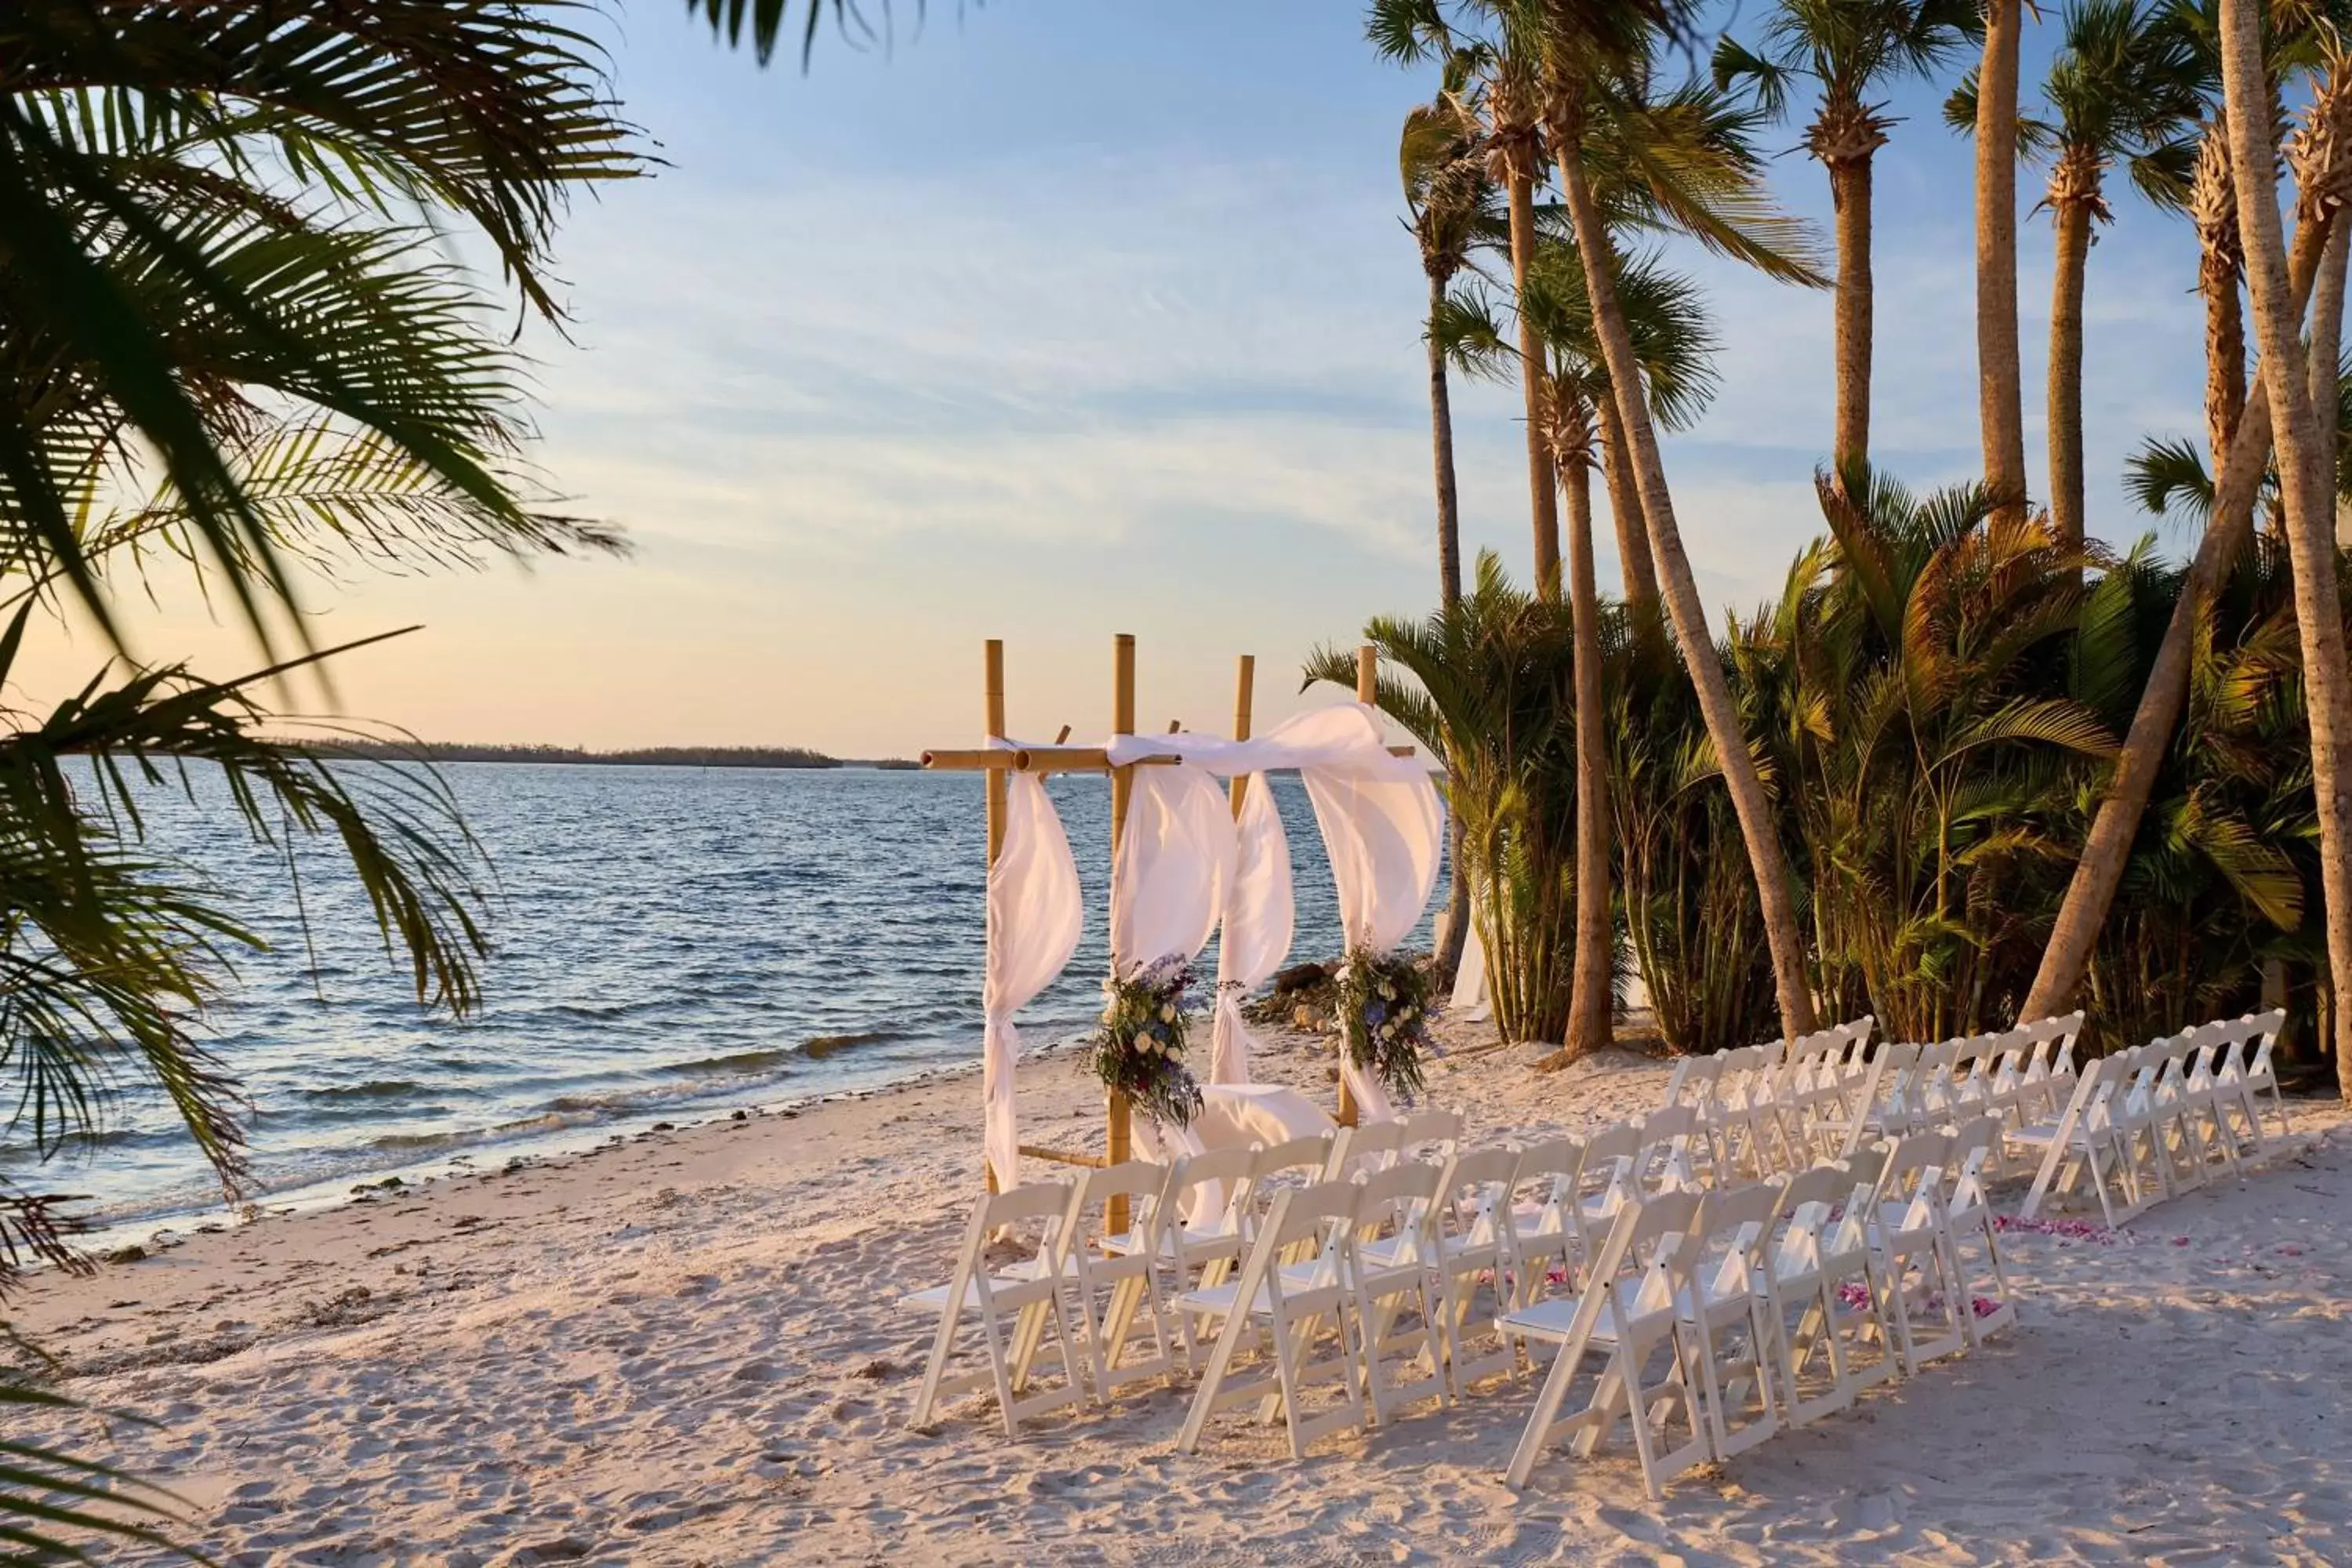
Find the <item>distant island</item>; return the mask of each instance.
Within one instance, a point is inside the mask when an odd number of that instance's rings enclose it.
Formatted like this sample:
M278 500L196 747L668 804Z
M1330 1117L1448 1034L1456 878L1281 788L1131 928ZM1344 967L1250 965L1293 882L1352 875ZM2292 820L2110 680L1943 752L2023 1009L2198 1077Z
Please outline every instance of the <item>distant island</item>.
M825 769L864 767L892 771L916 771L921 764L908 759L845 759L801 747L652 747L598 751L546 744L488 744L425 742L414 743L345 740L325 749L356 758L413 760L420 757L436 763L533 763L786 769Z

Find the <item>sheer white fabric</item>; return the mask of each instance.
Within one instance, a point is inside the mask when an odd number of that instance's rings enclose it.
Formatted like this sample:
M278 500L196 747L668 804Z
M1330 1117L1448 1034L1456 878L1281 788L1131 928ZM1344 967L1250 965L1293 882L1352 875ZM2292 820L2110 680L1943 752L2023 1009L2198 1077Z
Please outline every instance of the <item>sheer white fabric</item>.
M1255 1042L1241 1012L1241 998L1273 976L1289 952L1294 934L1294 890L1287 842L1273 793L1264 774L1247 775L1242 808L1236 823L1237 857L1224 903L1213 1028L1213 1050L1208 1082L1219 1085L1245 1085L1251 1082L1251 1058Z
M1235 864L1235 830L1227 798L1206 771L1190 766L1137 768L1116 866L1111 943L1117 967L1125 977L1164 957L1192 958L1199 953L1217 927Z
M1462 956L1448 1009L1456 1016L1468 1021L1484 1021L1491 1015L1491 1002L1487 988L1486 954L1477 921L1473 917L1468 923Z
M1391 755L1374 710L1349 702L1298 714L1259 739L1241 742L1188 734L1115 737L1107 747L1113 763L1127 764L1150 755L1176 755L1193 767L1226 776L1293 767L1302 773L1328 854L1348 945L1386 953L1401 943L1418 921L1433 887L1443 837L1443 808L1426 763ZM1377 1120L1394 1113L1378 1081L1343 1059L1341 1071L1363 1115Z
M1013 1016L1062 972L1077 946L1083 924L1083 907L1076 868L1060 820L1038 776L1016 773L1009 776L1006 820L999 856L989 870L986 904L987 955L984 985L983 1090L985 1155L1002 1191L1017 1184L1018 1139L1014 1100L1014 1068L1020 1044Z

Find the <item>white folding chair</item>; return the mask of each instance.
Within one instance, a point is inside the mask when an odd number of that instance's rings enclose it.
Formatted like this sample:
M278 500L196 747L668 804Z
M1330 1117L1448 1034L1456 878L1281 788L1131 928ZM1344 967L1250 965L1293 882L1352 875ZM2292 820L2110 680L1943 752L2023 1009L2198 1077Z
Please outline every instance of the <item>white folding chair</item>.
M1337 1181L1283 1190L1276 1196L1236 1279L1187 1292L1176 1301L1179 1311L1219 1319L1223 1324L1178 1440L1179 1452L1197 1452L1209 1416L1236 1403L1256 1402L1266 1420L1278 1412L1285 1421L1290 1457L1302 1459L1307 1445L1336 1431L1363 1426L1366 1414L1359 1379L1358 1343L1350 1280L1359 1185ZM1261 1334L1265 1363L1254 1376L1236 1376L1235 1363L1245 1341ZM1336 1388L1339 1403L1334 1408L1310 1413L1305 1404L1309 1390L1319 1386ZM1312 1260L1304 1268L1286 1268L1283 1257L1294 1250L1305 1250Z
M1365 1389L1373 1425L1388 1425L1397 1409L1425 1396L1448 1404L1443 1325L1445 1317L1434 1216L1443 1173L1436 1165L1410 1160L1360 1177L1350 1283L1353 1289ZM1390 1358L1403 1355L1407 1373L1400 1376ZM1426 1371L1412 1376L1414 1365L1425 1365Z
M1793 1428L1852 1405L1856 1387L1848 1372L1842 1328L1849 1321L1849 1311L1840 1296L1841 1276L1832 1266L1823 1243L1834 1211L1853 1198L1853 1175L1842 1166L1822 1164L1792 1176L1780 1196L1785 1223L1772 1242L1763 1279L1771 1314L1770 1327L1783 1418ZM1867 1280L1866 1255L1848 1261L1851 1269ZM1790 1313L1799 1318L1792 1332Z
M1086 1171L1076 1184L1066 1228L1069 1265L1096 1402L1106 1404L1118 1385L1142 1378L1158 1377L1172 1382L1180 1363L1162 1290L1160 1261L1167 1252L1165 1198L1172 1172L1168 1168L1136 1161ZM1110 1211L1123 1198L1130 1215L1128 1230L1114 1234L1108 1231ZM1138 1346L1139 1330L1149 1346Z
M1523 1268L1513 1250L1508 1215L1518 1152L1498 1146L1458 1152L1444 1168L1432 1212L1434 1256L1443 1298L1441 1327L1454 1394L1462 1398L1472 1383L1489 1376L1517 1373L1517 1343L1494 1325L1515 1298L1514 1279ZM1496 1348L1482 1354L1473 1347L1481 1331L1473 1326L1474 1317L1494 1337ZM1489 1290L1484 1309L1479 1303L1482 1287Z
M2256 1128L2255 1142L2258 1152L2263 1145L2260 1131L2260 1101L2267 1095L2278 1127L2277 1138L2288 1138L2291 1129L2272 1057L2276 1037L2284 1022L2284 1011L2275 1009L2258 1015L2249 1015L2236 1022L2241 1032L2222 1068L2224 1080L2236 1086Z
M1216 1285L1243 1262L1252 1237L1248 1194L1259 1146L1223 1148L1178 1158L1171 1166L1158 1213L1158 1258L1171 1276L1162 1296L1167 1300L1198 1285ZM1178 1312L1175 1318L1189 1365L1196 1371L1203 1363L1208 1350L1194 1319ZM1125 1237L1106 1237L1101 1244L1107 1252L1138 1251L1145 1242L1131 1233Z
M1710 1442L1690 1376L1693 1360L1680 1304L1689 1289L1689 1271L1682 1243L1696 1221L1700 1200L1695 1193L1671 1193L1630 1202L1618 1212L1578 1298L1551 1298L1509 1315L1505 1325L1516 1337L1560 1344L1506 1474L1510 1486L1525 1487L1542 1454L1571 1436L1577 1456L1589 1458L1622 1417L1628 1419L1646 1488L1654 1500L1662 1497L1665 1480L1710 1458ZM1565 1420L1559 1416L1589 1356L1602 1362L1584 1407ZM1664 1369L1652 1375L1663 1350ZM1677 1417L1685 1436L1675 1438Z
M993 1389L1008 1436L1018 1441L1020 1422L1087 1399L1086 1368L1066 1317L1067 1239L1073 1189L1064 1181L1024 1184L982 1198L967 1226L949 1285L912 1293L900 1301L906 1310L938 1313L939 1324L910 1423L919 1428L931 1425L942 1399L981 1388ZM985 1370L950 1373L960 1329L967 1316L976 1317L987 1363ZM1001 1232L1016 1238L1034 1232L1034 1256L997 1270L985 1261L992 1237ZM1042 1338L1051 1333L1058 1384L1024 1397Z
M1916 1376L1923 1364L1969 1349L1958 1269L1953 1260L1942 1174L1952 1144L1949 1134L1925 1131L1898 1139L1888 1152L1871 1217L1870 1237L1873 1259L1878 1268L1877 1285L1906 1374ZM1941 1331L1929 1338L1922 1330L1940 1317Z
M1577 1199L1578 1178L1585 1158L1585 1143L1570 1136L1536 1142L1520 1151L1512 1177L1512 1201L1507 1212L1512 1250L1517 1264L1514 1306L1524 1305L1541 1295L1555 1263L1563 1281L1572 1283L1578 1255L1578 1228L1571 1213Z
M1987 1115L1957 1128L1948 1154L1946 1224L1950 1237L1951 1262L1963 1320L1971 1345L1981 1345L1989 1337L2014 1324L2017 1315L2016 1300L2000 1258L1995 1218L1983 1182L1984 1170L1998 1155L2002 1138L2000 1120ZM1991 1310L1979 1313L1976 1306L1980 1300L1991 1302ZM1981 1279L1990 1292L1979 1297L1977 1288ZM1980 1247L1981 1271L1975 1264Z
M1771 1436L1779 1428L1768 1253L1784 1184L1775 1181L1706 1194L1685 1242L1689 1284L1681 1309L1699 1373L1701 1400L1712 1456L1724 1462Z
M1634 1176L1635 1161L1640 1152L1642 1129L1637 1125L1623 1122L1604 1129L1588 1138L1567 1213L1577 1237L1580 1265L1588 1267L1598 1254L1620 1208L1639 1194Z
M1696 1110L1677 1105L1651 1113L1643 1122L1633 1168L1634 1184L1643 1192L1672 1191L1704 1191L1706 1184L1700 1175L1703 1169L1714 1174ZM1759 1113L1751 1125L1770 1126L1769 1112Z
M2037 1173L2019 1211L2022 1218L2035 1218L2046 1199L2066 1196L2085 1174L2090 1179L2105 1224L2113 1229L2143 1209L2111 1114L2127 1063L2121 1055L2095 1059L2072 1079L2074 1089L2056 1121L2037 1122L2005 1131L2005 1141L2037 1159Z
M1800 1325L1800 1341L1809 1343L1815 1333L1827 1332L1837 1337L1847 1381L1857 1393L1899 1377L1903 1371L1895 1330L1872 1241L1878 1189L1890 1146L1881 1143L1861 1149L1830 1168L1842 1173L1844 1192L1823 1226L1820 1247L1821 1266L1829 1282L1832 1311L1818 1322L1809 1317Z

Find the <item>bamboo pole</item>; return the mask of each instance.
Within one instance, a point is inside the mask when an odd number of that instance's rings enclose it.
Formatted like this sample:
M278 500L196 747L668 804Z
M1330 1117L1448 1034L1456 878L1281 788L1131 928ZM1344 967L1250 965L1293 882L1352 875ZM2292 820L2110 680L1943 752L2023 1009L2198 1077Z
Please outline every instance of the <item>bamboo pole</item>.
M1250 654L1239 655L1233 739L1239 742L1251 739L1255 678L1255 656ZM1229 782L1229 797L1233 812L1238 819L1244 803L1247 782L1246 775L1237 775Z
M1374 706L1377 694L1377 651L1370 644L1358 647L1356 700L1367 706ZM1338 1121L1342 1126L1353 1127L1359 1123L1359 1111L1351 1090L1343 1072L1339 1088ZM1343 1053L1349 1048L1343 1029L1339 1047Z
M1134 733L1136 700L1135 637L1130 634L1116 634L1114 643L1113 734L1121 737ZM1112 871L1110 881L1111 931L1118 931L1118 898L1117 868L1133 784L1132 767L1115 767L1110 770L1111 804L1110 825ZM1107 1163L1114 1166L1129 1160L1131 1152L1131 1106L1126 1096L1113 1089L1107 1097ZM1125 1196L1117 1196L1108 1205L1107 1224L1111 1234L1122 1234L1129 1227ZM1120 956L1114 942L1110 952L1112 977L1116 979Z
M1001 741L1006 736L1003 644L1001 638L989 638L984 643L984 695L986 734L992 741ZM1002 853L1009 800L1009 774L1002 769L991 769L985 773L986 860L991 876ZM999 1190L998 1174L983 1162L986 1189L992 1194ZM994 933L991 930L987 938L992 944Z

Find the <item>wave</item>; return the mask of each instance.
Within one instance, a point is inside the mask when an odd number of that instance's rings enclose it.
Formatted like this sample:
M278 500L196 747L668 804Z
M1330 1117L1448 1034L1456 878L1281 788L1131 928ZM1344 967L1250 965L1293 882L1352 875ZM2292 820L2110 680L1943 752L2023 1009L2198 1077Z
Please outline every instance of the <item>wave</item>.
M391 1099L420 1091L425 1086L413 1080L373 1080L355 1085L341 1086L300 1091L305 1099L330 1101L351 1100Z
M903 1030L880 1029L812 1037L801 1048L802 1053L813 1059L822 1060L844 1051L861 1046L914 1039L919 1037Z
M750 1050L673 1064L659 1069L667 1073L683 1076L718 1076L751 1075L773 1071L788 1064L798 1053L789 1047Z

